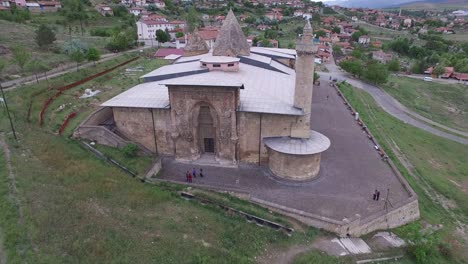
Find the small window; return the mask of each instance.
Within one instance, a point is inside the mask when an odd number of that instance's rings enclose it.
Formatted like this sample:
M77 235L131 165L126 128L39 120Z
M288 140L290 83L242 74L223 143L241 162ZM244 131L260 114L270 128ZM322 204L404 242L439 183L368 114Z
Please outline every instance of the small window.
M221 65L219 64L213 64L213 67L221 67Z
M202 66L207 66L207 64L206 63L202 63Z
M229 66L227 67L233 67L235 65L232 63L227 65Z

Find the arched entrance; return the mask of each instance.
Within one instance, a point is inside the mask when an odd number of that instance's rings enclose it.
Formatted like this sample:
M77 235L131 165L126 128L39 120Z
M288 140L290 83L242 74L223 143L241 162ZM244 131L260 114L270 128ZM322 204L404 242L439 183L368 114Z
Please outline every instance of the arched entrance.
M201 105L200 108L198 118L198 123L199 147L201 154L210 153L215 155L215 129L213 119L211 112L210 107L206 105Z

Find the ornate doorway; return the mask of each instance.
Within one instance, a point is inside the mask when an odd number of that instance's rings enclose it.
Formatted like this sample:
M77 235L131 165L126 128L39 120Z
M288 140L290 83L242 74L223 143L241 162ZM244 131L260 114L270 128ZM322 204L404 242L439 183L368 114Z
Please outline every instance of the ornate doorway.
M201 153L215 153L215 130L213 122L213 118L211 114L210 107L208 106L200 106L200 109L198 117L198 126L199 132L198 130L200 146Z

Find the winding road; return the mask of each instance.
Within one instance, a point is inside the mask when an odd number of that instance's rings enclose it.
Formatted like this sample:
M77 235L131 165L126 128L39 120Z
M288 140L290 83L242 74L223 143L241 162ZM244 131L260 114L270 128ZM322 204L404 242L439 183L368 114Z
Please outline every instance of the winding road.
M445 126L422 116L404 106L391 96L379 88L359 80L349 77L348 74L341 71L332 60L332 62L326 65L329 72L317 72L327 80L328 80L330 76L339 80L338 81L344 80L355 87L364 90L370 94L381 108L391 115L404 122L424 130L435 135L451 140L467 145L468 145L468 133ZM452 133L444 132L446 131L450 131Z

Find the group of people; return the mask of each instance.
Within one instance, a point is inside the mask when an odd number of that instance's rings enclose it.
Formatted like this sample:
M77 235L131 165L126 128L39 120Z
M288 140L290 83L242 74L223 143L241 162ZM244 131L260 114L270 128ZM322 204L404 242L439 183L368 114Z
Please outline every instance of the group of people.
M186 182L187 182L191 183L193 179L197 177L197 170L194 168L193 168L191 173L189 170L187 170L186 175ZM204 177L203 173L203 169L201 167L199 170L198 176L202 178Z
M380 191L378 191L377 188L374 192L373 196L373 200L376 201L378 201L380 198Z

